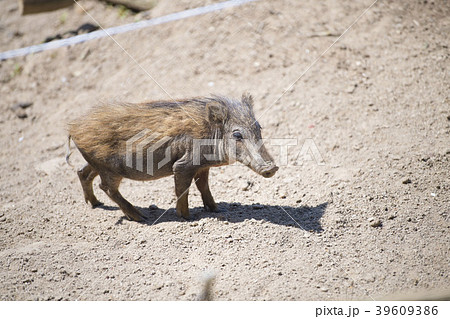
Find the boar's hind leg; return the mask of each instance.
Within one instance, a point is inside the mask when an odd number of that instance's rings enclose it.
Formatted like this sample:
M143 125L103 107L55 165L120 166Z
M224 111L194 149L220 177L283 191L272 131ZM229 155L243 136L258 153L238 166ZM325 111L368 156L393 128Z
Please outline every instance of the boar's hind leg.
M137 221L143 221L145 218L132 204L122 197L118 189L122 178L121 176L105 174L100 174L101 182L100 187L114 202L118 204L120 208L127 217L132 220Z
M90 202L93 208L94 207L98 206L103 204L99 201L98 201L93 192L93 185L92 187L93 180L98 174L98 173L90 164L86 163L87 164L77 171L83 190L86 203Z
M195 176L194 178L196 181L197 188L198 188L201 194L204 205L212 211L216 211L217 209L217 205L214 200L211 194L208 182L209 172L209 168L204 168L206 169L199 170Z

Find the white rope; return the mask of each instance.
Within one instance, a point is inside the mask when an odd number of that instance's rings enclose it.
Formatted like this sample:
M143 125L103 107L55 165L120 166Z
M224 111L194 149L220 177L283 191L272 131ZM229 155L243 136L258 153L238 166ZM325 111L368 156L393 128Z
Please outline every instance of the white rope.
M15 57L24 56L30 54L81 43L91 40L127 32L174 21L188 18L240 5L260 0L231 0L205 6L174 13L164 16L119 26L109 28L104 30L100 30L85 34L78 35L73 37L40 44L13 50L7 51L0 53L0 60L4 60Z

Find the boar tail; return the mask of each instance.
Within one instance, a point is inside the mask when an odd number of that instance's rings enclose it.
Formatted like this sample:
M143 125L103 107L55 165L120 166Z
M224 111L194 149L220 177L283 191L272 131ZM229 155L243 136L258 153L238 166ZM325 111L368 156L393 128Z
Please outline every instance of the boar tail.
M70 162L70 157L72 153L70 148L71 136L72 135L68 135L68 139L66 149L66 153L65 158L66 162L69 166L74 167Z

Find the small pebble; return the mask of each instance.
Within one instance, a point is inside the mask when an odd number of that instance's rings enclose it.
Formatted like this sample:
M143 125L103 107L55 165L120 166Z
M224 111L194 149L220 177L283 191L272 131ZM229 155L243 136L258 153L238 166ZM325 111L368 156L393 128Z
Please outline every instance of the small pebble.
M25 109L33 105L33 102L20 102L15 104L10 108L13 110L20 109L18 108L22 109Z
M17 113L16 111L16 116L21 119L24 119L28 117L28 114L24 111L18 111Z
M13 111L19 119L24 119L28 117L28 115L25 110L25 109L29 107L34 103L28 102L20 102L22 103L17 103L10 107L11 111Z
M357 84L355 84L350 86L346 89L346 93L352 94L352 92L353 94L357 86Z
M320 290L323 292L328 292L329 289L325 287L321 287Z
M377 228L375 227L380 227L382 226L382 222L379 220L375 220L371 222L370 225L372 227Z

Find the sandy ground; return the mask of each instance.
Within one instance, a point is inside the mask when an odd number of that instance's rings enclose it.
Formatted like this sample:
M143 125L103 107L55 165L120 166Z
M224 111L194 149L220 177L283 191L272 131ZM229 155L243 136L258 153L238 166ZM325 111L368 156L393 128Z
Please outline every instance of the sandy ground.
M203 277L214 272L213 298L219 300L335 300L377 299L394 294L413 294L449 288L450 208L450 97L449 64L450 4L446 1L379 1L308 71L309 67L373 1L295 1L267 0L116 36L116 40L155 80L151 79L118 45L108 38L0 62L0 251L0 300L195 300L200 292ZM224 212L214 213L204 211L198 189L191 188L190 203L192 219L188 221L176 217L173 178L149 182L123 181L121 193L150 217L147 224L128 221L94 182L95 193L106 206L92 210L84 201L75 168L65 164L66 123L102 101L136 101L187 97L217 93L238 97L245 91L253 93L265 138L293 138L298 144L288 149L288 161L272 179L265 179L241 165L212 169L211 192ZM46 37L77 28L85 22L95 23L76 7L21 18L14 0L0 0L0 51L41 43ZM161 1L152 11L136 14L88 0L80 2L102 26L109 27L216 2L212 1ZM302 146L312 141L324 162L321 166L313 152L300 156ZM268 145L269 152L280 162L280 146ZM30 101L33 105L23 110L11 110L12 105ZM75 150L71 161L79 167L84 161Z

